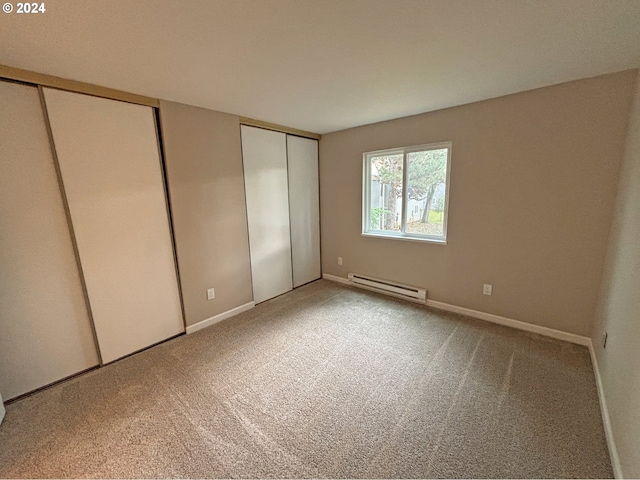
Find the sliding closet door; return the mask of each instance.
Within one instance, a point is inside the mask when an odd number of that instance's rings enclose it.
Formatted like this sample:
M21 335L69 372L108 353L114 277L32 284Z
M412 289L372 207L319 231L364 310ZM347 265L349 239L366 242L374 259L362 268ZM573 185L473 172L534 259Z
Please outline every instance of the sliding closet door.
M153 111L150 107L44 88L47 109L84 275L101 354L104 362L109 362L178 334L184 331Z
M0 391L6 400L38 388L97 365L99 362L53 160L38 92L35 87L0 81L0 204Z
M274 297L292 289L292 272L288 198L286 134L242 125L241 130L246 198L254 301L258 303Z
M293 274L293 284L294 288L317 279L321 277L320 252L319 209L318 156L318 141L291 135L287 135L290 222Z

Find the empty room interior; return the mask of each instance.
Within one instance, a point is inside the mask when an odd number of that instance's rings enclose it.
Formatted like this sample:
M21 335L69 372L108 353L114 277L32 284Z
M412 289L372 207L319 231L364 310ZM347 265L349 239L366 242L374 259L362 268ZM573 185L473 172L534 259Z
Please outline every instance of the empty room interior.
M640 2L636 0L184 0L50 0L22 4L10 0L0 15L0 478L639 478L640 470Z

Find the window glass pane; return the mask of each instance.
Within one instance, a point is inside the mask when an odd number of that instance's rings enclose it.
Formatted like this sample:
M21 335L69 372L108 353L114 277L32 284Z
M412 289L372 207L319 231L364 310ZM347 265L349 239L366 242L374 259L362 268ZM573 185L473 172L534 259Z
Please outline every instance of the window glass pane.
M444 236L443 223L444 219L446 195L447 155L448 149L441 149L407 153L407 185L408 199L406 225L406 233L439 236Z
M369 179L370 185L370 199L369 212L370 230L401 231L403 166L403 154L397 154L380 156L370 157L370 175Z

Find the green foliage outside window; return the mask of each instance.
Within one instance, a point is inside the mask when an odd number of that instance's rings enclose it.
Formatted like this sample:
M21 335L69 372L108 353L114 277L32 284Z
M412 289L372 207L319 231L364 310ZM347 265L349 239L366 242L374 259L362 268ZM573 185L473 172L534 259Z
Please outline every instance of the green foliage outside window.
M376 230L381 229L381 220L384 215L391 212L383 208L373 208L370 212L370 228Z

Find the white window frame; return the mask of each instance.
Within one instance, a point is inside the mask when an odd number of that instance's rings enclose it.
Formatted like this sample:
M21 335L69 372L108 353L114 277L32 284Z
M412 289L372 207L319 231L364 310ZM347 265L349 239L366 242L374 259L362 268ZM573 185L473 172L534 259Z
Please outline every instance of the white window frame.
M445 245L447 244L447 231L450 187L452 141L420 145L368 152L363 153L363 179L362 212L362 236L424 242ZM443 236L411 233L406 233L406 221L408 200L407 177L408 172L407 165L407 155L414 152L443 149L447 148L447 161L445 185L445 198L443 214ZM397 232L382 230L371 230L370 225L370 202L371 194L370 189L371 185L370 176L370 158L384 155L403 155L403 196L401 218L401 230Z

